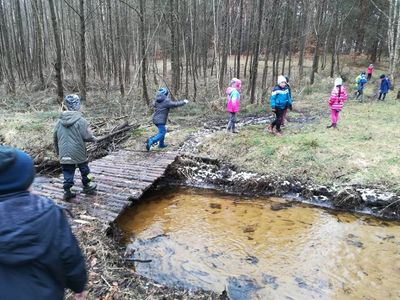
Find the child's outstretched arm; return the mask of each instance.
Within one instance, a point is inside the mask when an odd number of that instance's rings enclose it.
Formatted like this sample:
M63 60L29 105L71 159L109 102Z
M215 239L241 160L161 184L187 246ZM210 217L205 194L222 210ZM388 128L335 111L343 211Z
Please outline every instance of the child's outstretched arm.
M168 104L168 108L174 108L182 106L188 103L189 101L186 99L182 100L173 101L169 100Z

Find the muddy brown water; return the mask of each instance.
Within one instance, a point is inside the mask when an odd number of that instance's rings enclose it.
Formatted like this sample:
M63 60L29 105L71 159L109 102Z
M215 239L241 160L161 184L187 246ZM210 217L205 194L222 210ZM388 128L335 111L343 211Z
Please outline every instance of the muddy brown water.
M213 191L190 189L175 189L150 196L128 211L120 218L119 223L125 234L127 249L138 273L167 285L188 288L201 288L218 292L226 290L231 299L400 299L400 223L384 221L365 216L356 216L345 213L334 213L317 208L298 204L278 211L283 199L273 198L247 199L235 196L223 195Z

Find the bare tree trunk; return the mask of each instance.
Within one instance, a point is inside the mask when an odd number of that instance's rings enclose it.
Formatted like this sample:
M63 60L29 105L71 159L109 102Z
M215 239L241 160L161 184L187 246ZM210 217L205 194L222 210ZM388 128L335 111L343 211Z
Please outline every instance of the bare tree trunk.
M264 0L259 0L258 14L257 29L257 33L255 39L253 55L254 59L253 60L252 70L250 82L251 86L250 101L253 104L255 101L255 90L257 78L259 53L260 43L261 30L263 17L264 5Z
M14 94L16 90L15 83L15 79L13 69L13 64L11 56L11 51L9 38L7 28L4 10L2 1L0 1L0 20L1 24L0 29L3 37L5 49L4 50L6 58L6 62L7 66L6 70L7 78L7 92Z
M171 27L170 25L171 33L171 61L172 77L172 81L173 93L176 94L180 88L180 67L179 48L180 46L178 42L177 43L179 33L177 29L177 22L175 14L176 11L175 2L177 6L178 4L177 0L169 0L170 6L170 17Z
M318 3L316 19L316 23L314 25L314 29L316 37L315 46L313 56L313 61L312 68L310 76L310 84L313 84L314 82L315 77L315 73L318 73L319 54L319 50L321 38L321 27L323 15L323 8L325 5L325 0L323 0L322 3Z
M36 59L36 66L40 82L40 86L39 89L45 89L44 85L45 85L44 81L43 70L42 53L42 49L41 45L43 37L42 32L42 28L39 19L39 9L38 5L37 0L33 0L32 2L32 6L33 14L35 21L35 35L36 33L37 37L35 40L35 54L37 55L34 55Z
M307 29L307 21L308 17L306 13L307 12L309 7L308 4L307 0L302 1L303 7L301 18L301 24L302 30L299 30L300 39L299 46L300 47L299 52L298 69L299 67L299 79L303 78L304 70L304 56L306 40L307 35L303 34Z
M239 29L239 35L237 41L237 53L236 72L236 77L239 78L240 76L240 63L241 53L242 43L243 19L243 0L240 0L240 6Z
M222 57L220 70L219 83L219 89L222 90L225 82L224 77L227 67L227 59L228 55L229 47L227 46L229 42L229 20L230 2L229 0L225 0L225 8L226 12L225 12L223 20L224 34L224 39L221 51L222 51Z
M389 9L388 32L388 39L389 61L389 73L393 83L395 80L395 69L399 62L400 35L400 23L399 19L400 15L400 0L390 0Z
M145 5L144 0L140 0L139 2L140 16L139 15L140 21L140 40L141 62L141 70L143 95L143 99L148 107L150 104L150 100L148 95L146 74L147 68L146 46L145 35Z
M60 104L63 102L64 92L63 94L62 73L62 68L61 47L59 29L56 17L55 11L54 4L53 0L48 0L49 2L51 17L53 29L56 48L56 61L54 65L55 70L56 74L57 92L58 100Z
M79 15L80 21L80 43L81 41L80 50L80 63L81 67L80 78L80 94L82 101L86 101L87 92L86 75L86 32L85 15L84 0L80 0L79 5L80 3L80 11Z
M26 81L28 74L27 76L27 71L28 67L27 66L27 57L26 48L25 44L23 27L22 20L22 16L21 11L20 2L19 0L14 2L16 5L16 19L18 31L19 44L21 61L22 64L21 69L22 78L24 82Z

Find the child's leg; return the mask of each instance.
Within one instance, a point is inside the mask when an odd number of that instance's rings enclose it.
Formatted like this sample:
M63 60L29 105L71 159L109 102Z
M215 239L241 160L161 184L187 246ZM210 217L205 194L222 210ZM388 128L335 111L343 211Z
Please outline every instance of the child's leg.
M236 118L236 113L231 113L231 126L232 132L235 132Z
M62 171L64 179L63 184L63 188L65 191L69 191L72 187L74 184L74 176L76 165L70 164L61 164Z
M90 169L87 162L80 164L78 164L78 167L80 171L82 180L82 184L85 186L86 186L90 183L92 179L90 177Z
M232 118L232 114L233 113L229 112L229 116L227 128L228 131L232 130L232 126L233 126L232 122L233 122Z
M271 129L272 129L277 125L278 119L278 114L277 110L274 112L275 114L276 115L274 120L271 124Z
M166 126L164 124L164 129L163 134L161 138L159 143L159 147L162 148L167 147L167 144L166 146L164 142L165 138L165 137L167 130Z
M335 115L336 110L332 109L331 110L331 123L334 124L336 123L336 113Z
M287 112L288 109L286 107L283 111L282 122L281 121L281 126L284 126L285 120L286 120Z
M385 100L386 94L387 93L383 93L383 97L382 100Z
M157 135L152 138L152 144L154 144L158 142L160 147L164 147L164 141L166 133L166 126L164 125L156 125L158 129L158 131Z
M284 110L280 109L276 109L276 116L277 114L276 123L276 128L279 133L281 130L280 128L282 123L283 113L284 115Z
M332 123L336 125L338 123L339 119L339 113L341 113L337 110L334 110L334 117L335 121Z

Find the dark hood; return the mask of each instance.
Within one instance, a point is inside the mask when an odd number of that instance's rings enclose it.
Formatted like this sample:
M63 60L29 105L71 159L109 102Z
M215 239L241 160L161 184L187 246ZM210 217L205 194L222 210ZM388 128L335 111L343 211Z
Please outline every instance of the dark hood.
M158 96L157 94L155 101L159 103L163 102L167 97L166 95L160 94Z
M61 113L61 114L59 118L61 123L64 127L69 127L71 126L78 121L81 117L81 116L80 112L74 111L68 111Z
M55 224L58 213L54 212L58 209L51 200L26 192L18 193L0 196L0 264L11 265L15 266L25 264L36 259L45 253L53 241L57 229L48 224Z

